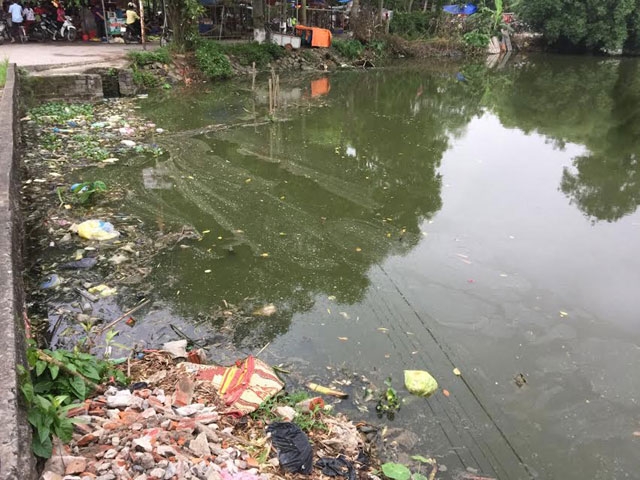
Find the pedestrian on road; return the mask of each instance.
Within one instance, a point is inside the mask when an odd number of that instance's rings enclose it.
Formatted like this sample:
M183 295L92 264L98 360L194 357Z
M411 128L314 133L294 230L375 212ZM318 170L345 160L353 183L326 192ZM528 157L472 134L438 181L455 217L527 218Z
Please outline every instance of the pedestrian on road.
M102 9L97 3L93 3L92 10L96 24L98 37L105 41L106 38L105 25L105 21Z
M35 21L35 13L30 3L26 3L23 9L22 14L24 18L25 31L28 34L32 26Z
M17 2L16 0L12 0L11 4L8 11L11 16L12 23L11 30L12 34L11 43L15 43L16 39L19 39L20 34L19 30L23 23L22 8Z

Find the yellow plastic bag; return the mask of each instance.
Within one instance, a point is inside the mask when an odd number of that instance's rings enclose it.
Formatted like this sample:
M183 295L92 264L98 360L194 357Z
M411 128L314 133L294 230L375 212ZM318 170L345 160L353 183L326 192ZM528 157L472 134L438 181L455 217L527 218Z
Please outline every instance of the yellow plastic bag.
M404 374L405 378L405 385L408 391L413 394L419 396L428 397L434 393L438 388L438 382L428 372L417 370L405 370Z
M110 240L119 237L120 233L116 230L110 222L99 220L88 220L81 223L78 227L78 235L83 238L91 240L99 240L97 241Z

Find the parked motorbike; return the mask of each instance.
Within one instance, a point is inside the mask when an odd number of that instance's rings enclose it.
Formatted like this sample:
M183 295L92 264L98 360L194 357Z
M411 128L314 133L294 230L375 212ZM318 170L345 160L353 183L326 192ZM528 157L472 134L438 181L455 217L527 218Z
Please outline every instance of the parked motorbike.
M42 22L37 22L32 25L27 34L29 40L34 41L40 42L44 41L48 38L52 38L52 33L43 26Z
M65 21L60 29L59 34L60 38L66 39L71 42L75 41L77 35L77 31L76 27L72 24L72 18L69 16L65 16ZM54 40L56 39L54 36Z
M9 42L11 38L10 29L6 20L4 19L0 19L0 44L4 43L5 40Z
M49 38L53 40L57 39L58 33L58 27L57 23L45 15L42 15L41 21L37 24L38 26L38 30L43 33L45 39Z

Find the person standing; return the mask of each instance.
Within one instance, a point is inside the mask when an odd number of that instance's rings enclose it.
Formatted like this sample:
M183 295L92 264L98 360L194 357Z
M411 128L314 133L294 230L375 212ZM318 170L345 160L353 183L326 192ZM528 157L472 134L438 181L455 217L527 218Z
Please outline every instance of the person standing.
M26 3L23 9L22 14L24 18L24 22L25 28L26 33L29 34L30 29L35 21L35 13L30 3Z
M19 30L23 23L22 8L17 2L16 0L12 0L12 2L9 8L8 12L11 16L12 25L11 30L12 34L11 43L15 43L17 37L18 39L20 35Z
M102 8L97 4L99 3L94 3L92 7L92 13L93 13L96 25L98 37L104 41L106 39L105 24L105 20Z

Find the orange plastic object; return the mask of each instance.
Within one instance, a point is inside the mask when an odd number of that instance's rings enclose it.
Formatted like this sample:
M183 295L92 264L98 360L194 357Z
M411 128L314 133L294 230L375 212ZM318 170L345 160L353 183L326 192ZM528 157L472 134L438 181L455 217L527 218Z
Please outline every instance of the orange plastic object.
M302 25L296 25L296 33L304 38L307 38L307 35L311 34L311 46L316 47L329 48L331 45L332 35L329 30L316 27L309 27Z
M316 97L328 94L330 90L330 82L328 77L324 77L319 79L311 81L311 96Z

